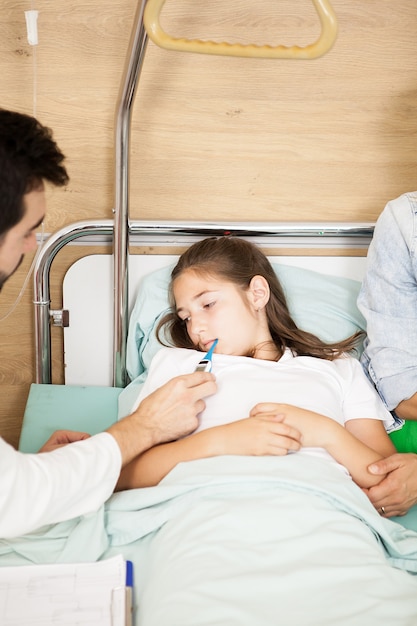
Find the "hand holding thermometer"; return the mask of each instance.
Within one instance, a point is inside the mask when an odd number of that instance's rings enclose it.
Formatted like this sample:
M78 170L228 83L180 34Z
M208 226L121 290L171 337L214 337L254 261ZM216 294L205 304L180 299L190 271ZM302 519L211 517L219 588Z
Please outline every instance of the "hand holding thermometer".
M215 348L218 342L218 339L215 339L209 350L205 356L198 364L195 370L195 371L210 372L212 368L212 356Z

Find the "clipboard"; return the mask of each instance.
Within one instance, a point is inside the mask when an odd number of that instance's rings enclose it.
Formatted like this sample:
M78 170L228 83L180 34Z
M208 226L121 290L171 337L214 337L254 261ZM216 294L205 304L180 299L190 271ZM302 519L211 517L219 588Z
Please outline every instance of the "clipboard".
M6 567L0 568L0 625L5 626L26 626L31 623L40 623L44 626L56 626L73 623L87 623L91 626L132 626L133 618L133 564L119 555L106 560L89 563L36 565Z

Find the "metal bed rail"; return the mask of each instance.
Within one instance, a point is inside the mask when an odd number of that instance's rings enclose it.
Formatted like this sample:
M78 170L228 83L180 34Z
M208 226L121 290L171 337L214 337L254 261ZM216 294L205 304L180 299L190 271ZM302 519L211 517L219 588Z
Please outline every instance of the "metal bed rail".
M48 384L52 383L51 359L50 282L50 272L52 263L59 251L67 244L81 237L98 235L114 237L114 221L108 219L100 222L86 221L75 223L60 230L48 237L41 250L35 265L33 278L34 282L35 355L35 382Z
M252 239L261 245L276 247L287 245L324 248L341 244L352 247L367 247L372 236L374 223L323 223L224 222L192 222L177 220L179 221L132 221L127 228L131 243L137 245L163 245L172 246L176 244L187 245L192 241L209 236L239 236ZM34 269L35 346L35 379L37 383L48 384L52 383L51 354L51 325L50 270L57 253L67 244L82 239L98 243L113 242L115 235L115 224L112 219L97 221L83 221L68 225L50 236L42 247ZM126 275L127 277L128 253L126 259ZM127 320L128 312L126 305L125 310ZM120 383L113 386L125 386Z

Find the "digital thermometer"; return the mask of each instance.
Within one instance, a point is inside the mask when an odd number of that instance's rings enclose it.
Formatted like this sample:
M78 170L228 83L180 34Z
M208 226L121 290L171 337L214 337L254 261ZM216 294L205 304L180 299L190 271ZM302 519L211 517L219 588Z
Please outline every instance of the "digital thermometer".
M205 356L198 364L195 370L195 371L210 372L212 368L212 356L215 348L218 342L218 339L215 339L210 349Z

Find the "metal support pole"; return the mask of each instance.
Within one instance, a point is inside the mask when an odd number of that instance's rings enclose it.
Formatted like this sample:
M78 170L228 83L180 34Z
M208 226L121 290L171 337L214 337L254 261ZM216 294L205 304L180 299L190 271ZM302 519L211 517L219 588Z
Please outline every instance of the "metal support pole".
M126 351L128 320L128 275L129 199L129 157L130 123L131 113L137 85L144 59L147 41L147 35L143 25L143 16L146 0L141 0L138 5L136 13L129 46L125 68L120 90L116 119L115 154L115 186L114 269L114 346L113 385L119 387L124 387L127 381L126 366Z

